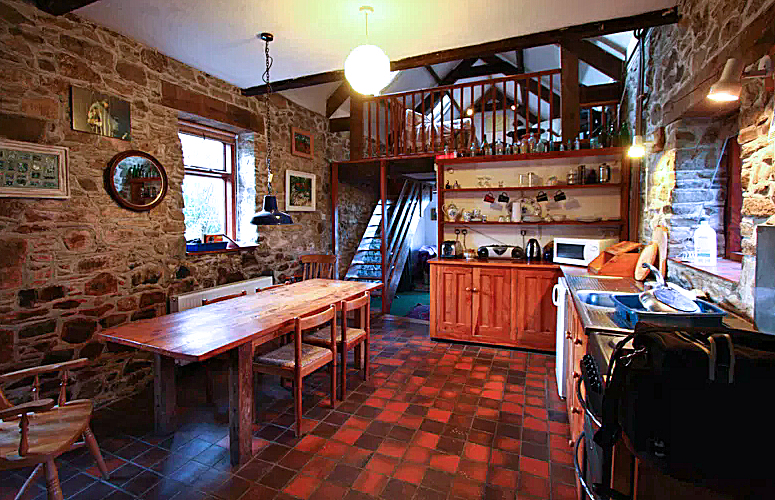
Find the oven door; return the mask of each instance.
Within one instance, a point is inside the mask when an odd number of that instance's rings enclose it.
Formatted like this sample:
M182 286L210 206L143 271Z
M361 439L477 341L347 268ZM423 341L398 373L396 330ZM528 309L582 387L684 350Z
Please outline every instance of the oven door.
M593 438L600 426L598 418L588 409L581 390L583 379L579 378L575 387L579 402L583 409L585 415L583 432L579 435L574 447L574 464L577 477L581 486L581 499L602 500L593 490L593 485L603 483L603 473L604 451L595 443Z

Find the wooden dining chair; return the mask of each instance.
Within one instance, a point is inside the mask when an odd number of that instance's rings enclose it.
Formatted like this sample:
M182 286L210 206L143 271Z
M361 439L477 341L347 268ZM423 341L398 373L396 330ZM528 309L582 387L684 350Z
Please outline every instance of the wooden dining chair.
M32 401L13 406L0 388L0 471L30 467L35 467L15 498L21 498L41 472L45 471L48 500L63 500L63 494L60 484L55 459L65 452L87 446L94 458L101 475L108 480L109 474L96 440L89 426L93 409L92 401L87 399L67 401L66 396L69 370L86 366L90 361L85 358L61 363L30 368L0 375L0 384L33 377ZM58 400L39 399L40 385L40 375L59 371L60 385Z
M302 265L302 280L321 278L328 279L334 279L334 270L336 262L336 255L314 254L309 255L302 255L300 258Z
M235 298L247 295L247 290L242 290L241 292L237 293L214 298L210 299L202 299L202 304L203 306L224 301Z
M361 368L362 348L365 353L362 367L364 380L368 380L369 364L370 301L370 294L367 292L355 299L341 302L341 324L336 340L336 347L341 357L340 400L344 400L346 388L347 352L355 348L355 368ZM303 341L309 344L324 347L330 347L332 342L326 330L320 330L304 337ZM348 326L347 313L354 310L354 327Z
M255 357L253 366L254 372L280 376L293 381L293 392L295 407L295 432L297 437L301 436L302 422L302 382L304 378L326 364L330 363L331 408L335 407L336 389L336 344L334 340L336 333L336 307L333 305L324 311L316 314L294 318L294 338L292 342L267 353ZM322 347L302 343L302 331L319 327L330 322L329 334L331 342L331 347Z

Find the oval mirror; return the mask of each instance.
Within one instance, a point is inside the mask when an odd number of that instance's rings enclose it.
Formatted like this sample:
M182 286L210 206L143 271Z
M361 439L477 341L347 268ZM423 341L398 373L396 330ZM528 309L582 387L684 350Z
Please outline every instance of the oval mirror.
M159 204L165 196L168 188L168 182L166 173L160 162L150 154L140 151L130 150L118 154L112 158L105 172L105 181L107 190L118 204L126 208L136 211L147 211Z

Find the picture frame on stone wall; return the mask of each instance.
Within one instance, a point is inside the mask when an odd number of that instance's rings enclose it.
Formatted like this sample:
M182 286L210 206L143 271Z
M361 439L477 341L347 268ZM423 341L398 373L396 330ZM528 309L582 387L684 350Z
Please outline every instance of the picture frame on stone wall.
M71 104L72 126L73 130L115 138L127 141L131 140L131 114L129 102L116 97L79 87L71 86Z
M291 134L291 153L296 156L312 159L314 158L314 138L311 132L300 129L296 127L292 127Z
M285 191L286 211L316 211L316 175L311 173L290 170L286 170Z
M68 161L68 149L64 147L44 145L4 139L0 138L0 197L31 198L46 198L65 199L70 197Z

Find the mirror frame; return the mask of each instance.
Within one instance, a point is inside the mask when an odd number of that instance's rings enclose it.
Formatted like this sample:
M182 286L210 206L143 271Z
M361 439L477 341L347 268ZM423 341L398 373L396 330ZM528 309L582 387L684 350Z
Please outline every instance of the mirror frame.
M117 154L109 161L108 166L105 170L104 179L106 189L113 199L122 207L138 212L149 211L163 201L166 196L168 189L168 180L166 172L161 163L154 157L148 153L137 150L128 150ZM120 196L113 182L116 169L122 160L133 156L137 156L145 158L153 164L158 170L160 174L162 184L160 194L154 202L146 205L140 205L129 202Z

